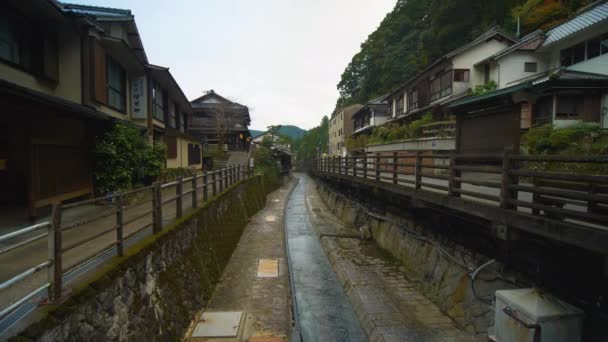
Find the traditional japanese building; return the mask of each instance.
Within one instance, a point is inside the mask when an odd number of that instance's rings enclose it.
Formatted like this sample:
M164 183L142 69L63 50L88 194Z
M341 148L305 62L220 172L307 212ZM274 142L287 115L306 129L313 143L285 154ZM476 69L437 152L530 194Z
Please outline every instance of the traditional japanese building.
M249 127L251 120L248 107L233 101L231 101L210 90L204 95L192 101L191 102L193 111L192 122L190 128L190 133L199 141L200 141L211 150L219 144L221 149L232 151L244 151L249 149L250 139Z

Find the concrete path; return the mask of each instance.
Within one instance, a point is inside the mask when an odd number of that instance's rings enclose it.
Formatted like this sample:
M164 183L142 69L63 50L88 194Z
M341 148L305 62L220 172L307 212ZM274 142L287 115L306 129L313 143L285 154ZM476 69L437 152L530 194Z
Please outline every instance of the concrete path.
M367 341L356 314L330 264L312 227L305 205L306 180L301 180L295 189L288 202L286 213L286 231L288 239L288 250L296 302L296 318L299 329L297 337L301 337L302 341L346 341L350 342Z
M290 189L297 183L293 178L289 183L268 196L266 207L250 220L206 308L201 311L185 336L186 341L214 341L213 337L195 337L198 325L202 336L212 328L203 321L205 317L212 317L219 312L242 312L242 317L238 324L236 337L217 338L217 341L265 341L261 338L274 338L266 341L288 341L291 323L291 297L285 250L283 211ZM277 271L272 260L278 260L278 271L275 277L272 271ZM272 259L261 267L260 259Z
M419 293L401 270L397 261L383 253L375 243L362 241L356 237L359 232L342 224L330 211L320 197L316 190L314 181L307 176L302 176L302 182L307 185L306 204L311 221L317 233L321 238L322 245L329 258L333 268L346 291L365 330L371 341L475 341L475 337L458 329L454 322L440 311L436 305Z

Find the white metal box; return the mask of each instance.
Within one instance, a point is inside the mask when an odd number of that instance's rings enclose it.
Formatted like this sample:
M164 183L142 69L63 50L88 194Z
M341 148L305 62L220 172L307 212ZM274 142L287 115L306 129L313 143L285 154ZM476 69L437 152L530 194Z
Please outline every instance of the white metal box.
M543 293L536 289L529 289L502 290L496 291L494 339L499 342L581 342L583 311L554 297Z

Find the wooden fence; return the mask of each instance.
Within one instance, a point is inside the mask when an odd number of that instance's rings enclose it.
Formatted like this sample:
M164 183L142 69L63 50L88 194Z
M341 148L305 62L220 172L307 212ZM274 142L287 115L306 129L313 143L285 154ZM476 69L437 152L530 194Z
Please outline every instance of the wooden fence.
M512 154L508 151L501 155L487 154L456 154L444 155L417 153L395 153L391 156L382 155L362 157L329 157L315 160L314 170L322 174L352 177L370 182L386 182L422 191L428 191L492 206L497 206L504 210L517 211L560 221L597 228L606 229L608 224L608 156L539 156ZM447 163L433 163L425 162L427 158L438 159L445 159Z

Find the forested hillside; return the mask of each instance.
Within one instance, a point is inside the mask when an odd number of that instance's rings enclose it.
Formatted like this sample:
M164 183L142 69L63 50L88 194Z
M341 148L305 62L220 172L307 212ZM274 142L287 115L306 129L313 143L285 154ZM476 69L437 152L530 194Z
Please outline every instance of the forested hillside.
M324 116L320 125L310 130L305 132L301 138L293 142L293 150L299 160L309 160L317 157L317 148L319 148L319 152L323 153L327 152L328 144L328 138L329 120L327 116Z
M335 108L357 103L364 103L393 89L437 58L471 40L492 26L499 25L508 32L515 34L517 17L521 18L521 33L525 34L539 28L549 28L564 21L580 7L592 1L589 0L410 0L398 0L395 7L361 46L361 51L355 55L344 71L338 86L340 95Z

